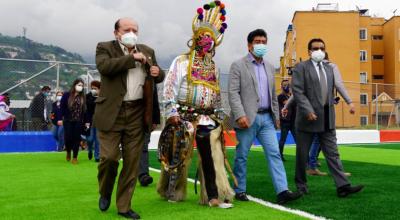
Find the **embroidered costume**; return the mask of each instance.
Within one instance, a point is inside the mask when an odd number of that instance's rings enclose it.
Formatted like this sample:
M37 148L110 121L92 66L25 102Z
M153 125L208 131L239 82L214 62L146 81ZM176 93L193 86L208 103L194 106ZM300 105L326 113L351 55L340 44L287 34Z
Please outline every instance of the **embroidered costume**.
M193 33L189 53L176 57L172 63L166 78L163 91L165 110L165 115L168 120L167 124L162 133L159 144L159 158L162 164L162 172L158 187L160 195L171 201L179 201L184 199L186 195L186 183L187 173L194 141L195 139L199 158L199 177L201 185L200 203L225 208L232 207L231 202L234 194L227 177L225 166L227 163L223 141L221 97L219 83L219 74L212 58L215 52L215 48L222 42L224 32L227 27L225 20L225 5L219 1L214 1L198 9L192 25ZM179 121L172 123L174 118Z

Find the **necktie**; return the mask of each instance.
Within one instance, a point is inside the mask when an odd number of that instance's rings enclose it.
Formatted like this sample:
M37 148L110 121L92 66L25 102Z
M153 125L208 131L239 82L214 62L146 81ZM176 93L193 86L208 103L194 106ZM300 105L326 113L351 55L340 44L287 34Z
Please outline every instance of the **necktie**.
M320 61L318 64L320 80L321 93L322 97L322 103L325 105L327 101L328 92L327 89L327 82L326 77L323 71L322 64Z

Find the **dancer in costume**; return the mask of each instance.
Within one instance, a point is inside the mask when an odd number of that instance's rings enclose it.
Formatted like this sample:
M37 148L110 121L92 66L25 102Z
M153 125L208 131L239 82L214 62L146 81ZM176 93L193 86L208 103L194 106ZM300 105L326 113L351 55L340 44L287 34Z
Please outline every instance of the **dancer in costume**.
M228 208L233 207L231 203L234 194L227 177L227 173L225 168L226 158L223 142L223 138L221 98L219 84L219 74L212 58L215 54L215 48L221 44L226 27L225 18L225 5L219 1L214 1L197 10L197 13L193 21L193 38L187 43L191 51L174 59L164 83L165 115L167 119L167 124L161 135L159 146L159 158L163 167L160 181L158 185L158 193L170 201L179 201L184 199L186 194L186 184L187 172L194 139L196 140L199 158L199 176L201 188L200 204L208 204L212 207Z

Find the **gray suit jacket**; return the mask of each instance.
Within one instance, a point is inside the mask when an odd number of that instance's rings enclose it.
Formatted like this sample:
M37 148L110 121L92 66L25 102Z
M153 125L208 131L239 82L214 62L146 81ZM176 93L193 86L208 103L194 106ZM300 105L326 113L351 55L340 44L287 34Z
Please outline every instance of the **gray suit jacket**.
M259 99L258 82L255 74L253 65L246 54L246 56L234 62L230 67L229 88L229 102L231 110L231 122L235 128L239 128L236 120L243 116L247 116L249 120L250 125L252 125L256 116L259 104ZM264 60L264 66L266 71L269 85L269 91L271 103L271 108L273 112L273 120L276 128L276 120L279 119L279 110L277 98L275 90L274 67Z
M328 92L328 97L327 97L329 109L329 115L327 119L325 119L324 110L324 105L322 102L322 97L318 74L311 60L307 60L296 65L293 71L292 80L292 85L293 97L297 104L295 125L299 131L308 132L325 132L325 120L327 120L329 130L330 129L335 129L335 113L333 100L334 76L333 70L331 66L325 63L323 65L327 76ZM317 115L317 121L311 121L307 120L307 115L312 112Z

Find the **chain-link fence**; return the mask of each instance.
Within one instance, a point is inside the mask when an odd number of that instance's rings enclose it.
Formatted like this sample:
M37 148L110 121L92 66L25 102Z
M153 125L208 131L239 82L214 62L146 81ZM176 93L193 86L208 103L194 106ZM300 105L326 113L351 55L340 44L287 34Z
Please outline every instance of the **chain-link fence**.
M82 78L85 82L86 92L88 91L88 82L97 79L101 79L94 64L87 64L67 62L34 60L12 59L0 58L0 94L8 94L10 101L10 112L16 116L13 125L13 130L27 131L38 130L48 130L50 127L50 115L52 108L52 104L55 100L57 91L69 91L73 81L78 78ZM37 102L31 102L37 96L41 96L40 91L45 85L51 88L50 94L44 98L37 97Z
M337 91L335 95L341 98L336 106L336 128L363 129L400 129L400 85L379 83L369 83L347 82L345 80L344 85L355 107L355 113L350 115L350 108ZM278 76L276 80L277 95L281 92L280 88L280 84L283 78Z

